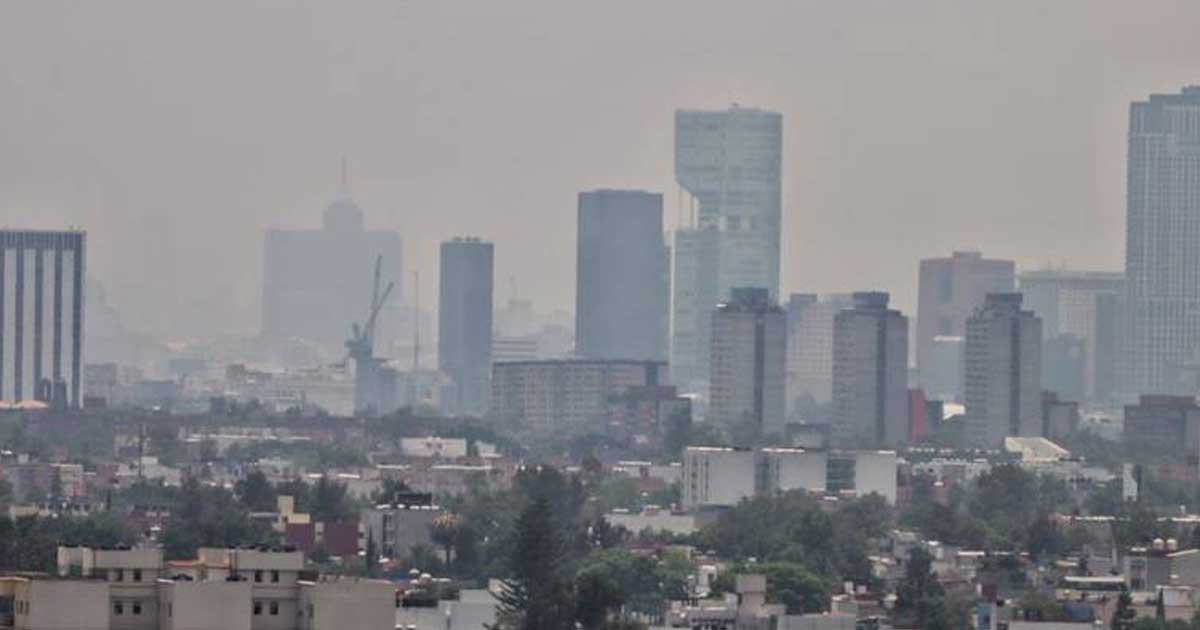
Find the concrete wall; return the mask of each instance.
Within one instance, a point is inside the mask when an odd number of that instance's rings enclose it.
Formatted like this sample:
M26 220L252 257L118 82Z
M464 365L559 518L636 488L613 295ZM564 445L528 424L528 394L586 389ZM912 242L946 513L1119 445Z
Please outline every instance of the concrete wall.
M105 582L92 580L41 580L35 579L16 586L15 592L16 599L26 602L23 607L19 607L15 619L15 627L19 630L108 630L109 610L108 586Z
M387 582L366 580L336 582L302 583L300 601L303 622L298 626L303 630L394 630L396 621L395 587Z
M251 630L252 624L251 584L247 582L181 582L161 583L160 594L160 606L162 610L162 630ZM297 617L293 616L289 620L294 622Z

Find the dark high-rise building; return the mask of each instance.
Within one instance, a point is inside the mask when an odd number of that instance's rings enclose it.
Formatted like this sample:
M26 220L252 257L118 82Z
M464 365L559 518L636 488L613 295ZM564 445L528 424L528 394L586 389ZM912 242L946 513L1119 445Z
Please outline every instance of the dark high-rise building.
M935 383L927 376L944 373L953 366L937 365L938 357L950 357L949 353L939 352L934 341L938 337L949 338L965 336L965 323L975 309L982 305L987 294L1013 291L1015 287L1015 264L1010 260L984 259L979 252L960 252L948 258L925 259L920 262L916 344L916 355L920 384L925 390Z
M578 194L576 311L576 353L580 358L666 360L668 351L669 273L668 253L663 237L662 194L628 190L597 190Z
M882 292L860 292L854 294L854 307L840 312L835 316L833 343L833 435L842 446L862 448L892 448L906 444L909 436L909 399L907 379L908 338L908 320L899 311L888 308L889 294Z
M766 288L733 288L728 301L717 306L712 318L711 375L708 419L729 429L735 441L744 442L747 438L785 434L785 416L786 312L772 301Z
M965 441L968 446L978 448L999 448L1004 438L1009 436L1032 437L1041 436L1043 431L1041 374L1042 342L1041 320L1031 311L1022 310L1022 296L1018 293L987 294L985 301L967 321L965 343Z
M1196 394L1184 384L1180 369L1196 360L1200 344L1200 87L1190 85L1177 94L1156 94L1131 105L1128 136L1125 327L1121 390L1123 394Z
M82 358L84 318L85 249L86 233L77 231L54 232L0 230L0 400L24 401L37 400L56 406L81 407Z
M493 274L494 246L475 238L456 238L441 244L440 261L438 352L439 369L451 378L455 386L453 400L446 404L448 412L480 416L485 413L491 393L490 382L493 323Z
M328 354L344 353L343 343L350 337L352 324L362 324L370 305L373 279L370 272L378 257L382 257L384 279L395 283L392 299L383 305L378 316L380 347L387 348L395 335L402 301L402 242L398 232L365 230L363 210L355 204L343 181L342 190L324 211L321 229L270 229L264 238L262 334L272 338L300 338L316 343Z

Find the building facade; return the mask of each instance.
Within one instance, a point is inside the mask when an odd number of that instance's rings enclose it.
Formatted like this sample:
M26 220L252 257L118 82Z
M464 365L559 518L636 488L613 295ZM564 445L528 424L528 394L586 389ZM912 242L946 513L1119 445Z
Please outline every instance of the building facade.
M782 435L786 424L785 396L786 313L772 301L766 288L736 288L731 290L729 301L718 305L713 315L712 351L708 420L742 436Z
M965 337L966 321L984 301L987 294L1013 291L1015 287L1015 264L1011 261L984 258L979 252L960 251L947 258L924 259L920 262L916 335L916 356L920 386L927 387L931 384L927 374L945 373L945 366L937 366L934 341L936 337Z
M1042 435L1041 344L1042 340L1041 321L1032 311L1022 310L1022 296L1018 293L995 293L989 295L966 323L965 360L965 438L967 446L978 448L997 448L1006 436L1035 437Z
M275 339L298 338L314 343L329 356L344 354L343 342L350 337L352 324L362 324L370 305L373 278L370 273L378 257L382 257L382 277L395 283L394 295L379 311L377 327L382 348L387 347L396 336L400 318L403 274L403 248L399 232L366 229L363 210L355 204L344 181L342 189L323 213L321 229L269 229L264 238L261 331L264 336Z
M790 295L786 308L787 314L787 352L786 369L788 417L793 417L801 406L807 404L828 404L833 398L834 319L839 312L854 305L851 294L830 294L819 296L815 294L799 293Z
M86 236L85 232L13 231L0 229L0 399L18 402L35 400L61 407L80 407L82 385Z
M736 107L721 111L679 110L675 116L675 179L688 198L690 218L676 235L675 310L673 316L677 348L673 350L672 363L679 379L707 381L705 336L713 306L734 287L751 286L766 287L773 299L779 300L781 197L782 117L778 112Z
M908 382L908 319L896 310L888 308L889 294L881 292L854 293L854 307L840 312L835 316L833 366L833 434L840 446L864 448L893 448L907 443L909 435Z
M447 412L480 416L487 411L490 388L489 383L492 359L493 311L493 280L494 246L477 238L456 238L441 244L438 326L438 364L441 371L450 377L454 385L453 399L447 402Z
M1200 219L1200 117L1200 87L1188 86L1177 94L1157 94L1131 105L1128 136L1125 327L1121 390L1127 397L1139 394L1195 394L1185 388L1180 372L1185 365L1196 362L1200 341Z
M576 355L581 358L666 360L668 355L669 300L669 254L663 237L662 194L631 190L596 190L580 193L578 199L576 290Z
M1112 321L1115 315L1116 301L1124 290L1124 274L1112 272L1053 270L1038 270L1020 273L1019 278L1019 290L1024 297L1024 304L1042 319L1044 340L1048 342L1056 338L1068 336L1082 342L1082 396L1088 400L1105 400L1113 394L1114 383L1112 375L1117 363L1115 352L1117 341L1117 330ZM1044 376L1047 388L1071 397L1050 379L1055 373L1047 366Z
M491 416L503 422L540 434L564 432L604 433L608 425L616 398L635 388L657 388L669 382L666 361L563 359L494 363L492 381Z

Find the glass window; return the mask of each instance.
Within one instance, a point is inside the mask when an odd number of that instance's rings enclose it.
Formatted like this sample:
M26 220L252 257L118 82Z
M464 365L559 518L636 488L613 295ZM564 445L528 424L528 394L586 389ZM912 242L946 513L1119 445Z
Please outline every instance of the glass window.
M261 583L263 580L263 570L254 570L254 581L257 583Z
M114 572L113 580L119 582L124 581L124 569L116 569Z
M141 615L142 611L142 607L140 602L134 602L132 605L132 615Z
M142 582L142 569L134 569L133 572L132 578L134 582Z
M122 602L115 602L113 606L114 614L117 615L124 615L124 606Z
M276 601L271 601L269 609L271 615L279 615L279 603Z
M262 615L262 602L257 600L253 601L253 615Z
M280 580L280 574L278 570L271 570L271 583L278 583Z

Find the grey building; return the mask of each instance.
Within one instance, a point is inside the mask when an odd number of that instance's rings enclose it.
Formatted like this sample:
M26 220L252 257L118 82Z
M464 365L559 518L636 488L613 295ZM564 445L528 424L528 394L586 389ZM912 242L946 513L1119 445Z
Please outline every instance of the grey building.
M889 294L882 292L860 292L854 294L854 307L840 312L835 317L833 347L833 428L835 437L841 446L863 448L889 448L905 444L908 440L909 421L907 370L908 344L908 319L896 310L888 308Z
M1043 377L1045 387L1073 400L1105 400L1113 394L1112 372L1117 361L1115 353L1117 334L1115 323L1117 301L1123 290L1124 274L1108 272L1058 270L1037 270L1020 273L1019 290L1024 297L1023 304L1042 319L1044 339L1048 351L1053 350L1055 355L1045 354ZM1081 366L1062 362L1068 357L1078 356ZM1081 345L1077 350L1066 346Z
M729 301L719 305L713 315L711 373L708 420L730 429L735 438L762 435L782 435L785 427L786 312L772 301L765 288L736 288L731 291Z
M401 306L403 263L402 241L399 232L366 230L363 209L355 204L344 182L342 189L332 203L323 211L321 229L271 229L266 233L264 244L261 332L269 338L299 338L315 343L330 355L344 353L343 343L350 337L353 323L362 323L370 306L373 283L371 272L378 257L382 257L382 277L394 283L393 297L379 311L377 327L382 347L386 348L395 336Z
M967 321L965 345L965 438L967 446L978 448L996 448L1008 436L1033 437L1042 435L1043 426L1041 400L1042 321L1031 311L1022 309L1022 296L1018 293L997 293L987 295L985 301Z
M1180 371L1187 363L1195 363L1200 344L1200 87L1190 85L1177 94L1157 94L1131 105L1128 137L1125 350L1122 354L1122 393L1130 396L1138 394L1195 394L1185 388Z
M58 406L81 406L83 332L84 328L86 233L78 231L18 231L0 230L0 400L23 401L36 400Z
M486 412L489 398L493 325L493 278L494 246L477 238L456 238L442 243L440 249L440 273L438 347L439 369L454 382L454 397L446 403L448 412L480 416Z
M1013 261L983 258L980 252L958 251L948 257L921 260L919 270L918 305L916 333L916 355L920 386L927 389L934 383L927 377L932 374L943 374L948 368L943 365L935 365L935 361L947 353L936 352L934 340L938 337L965 337L965 322L977 308L982 305L987 294L1013 291L1015 287L1015 266Z
M576 355L582 358L667 360L668 352L669 300L669 255L663 237L662 194L629 190L597 190L580 193L578 198L576 312Z
M676 237L675 310L673 316L677 347L673 352L673 367L679 380L705 381L708 376L704 354L708 347L704 342L712 309L733 287L766 287L772 300L779 300L781 206L782 116L776 112L734 106L724 111L677 110L675 117L675 179L687 196L691 215Z
M833 379L834 319L839 312L854 305L851 294L827 294L795 293L790 296L786 307L787 315L787 360L786 367L788 416L792 415L807 406L829 404L833 395Z

